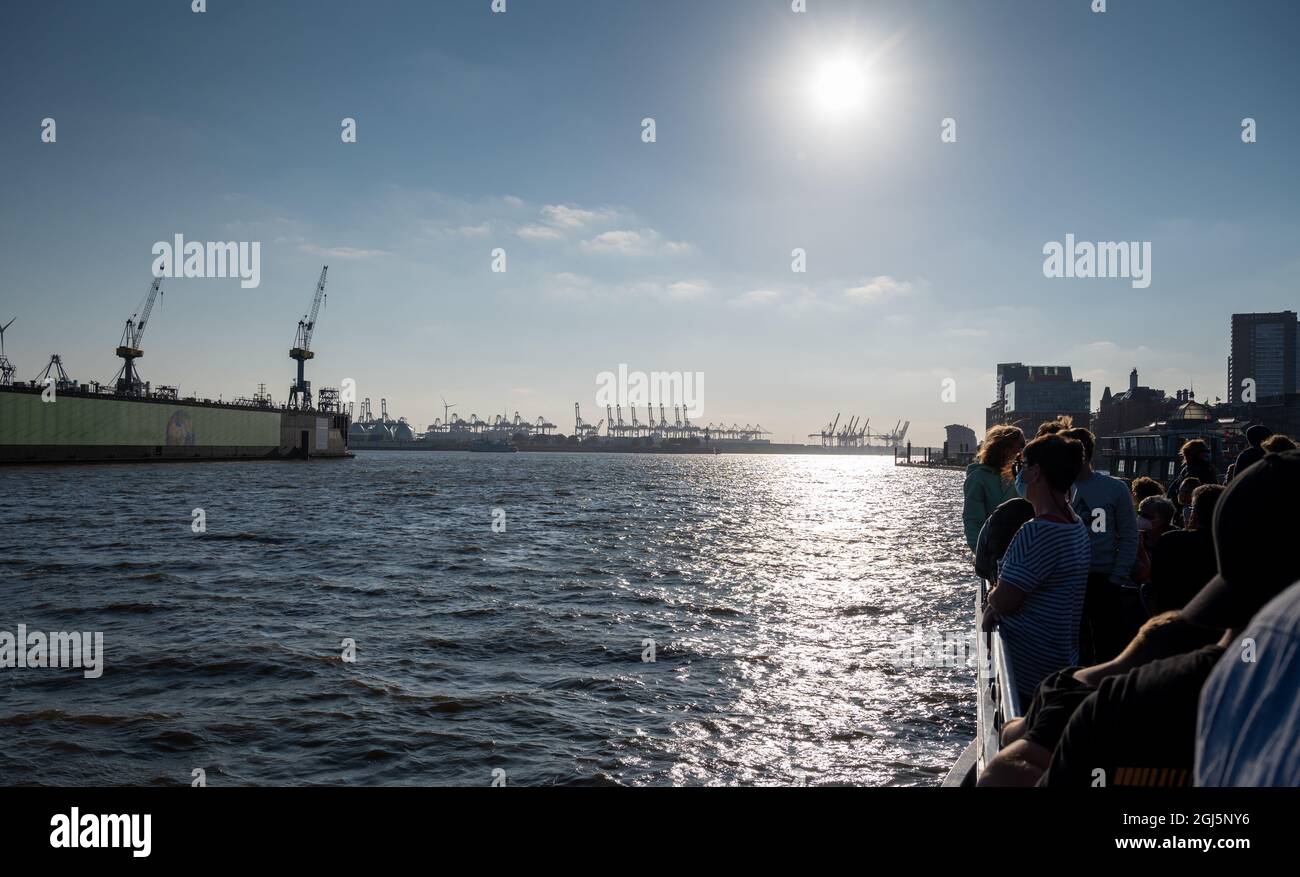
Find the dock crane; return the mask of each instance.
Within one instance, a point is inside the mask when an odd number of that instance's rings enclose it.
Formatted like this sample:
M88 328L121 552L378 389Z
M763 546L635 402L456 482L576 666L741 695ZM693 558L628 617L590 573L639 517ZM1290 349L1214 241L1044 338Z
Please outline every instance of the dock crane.
M16 370L12 363L7 359L4 350L4 332L15 322L16 318L13 318L7 323L0 327L0 386L12 386L12 382L13 376Z
M64 368L60 354L53 354L49 362L42 373L35 379L34 383L39 386L53 385L58 390L70 389L76 387L76 382L69 376Z
M311 407L310 384L305 380L304 371L305 361L314 357L314 353L309 349L317 317L322 303L325 297L325 289L328 266L324 266L317 284L309 315L305 315L299 322L294 344L289 353L290 358L297 362L297 381L291 386L288 407L293 408L298 407L306 409Z
M135 397L143 395L144 387L133 362L144 355L141 345L145 329L156 299L161 293L161 278L155 277L145 297L142 308L126 320L124 329L119 345L116 349L116 355L125 361L115 377L113 383L116 394Z

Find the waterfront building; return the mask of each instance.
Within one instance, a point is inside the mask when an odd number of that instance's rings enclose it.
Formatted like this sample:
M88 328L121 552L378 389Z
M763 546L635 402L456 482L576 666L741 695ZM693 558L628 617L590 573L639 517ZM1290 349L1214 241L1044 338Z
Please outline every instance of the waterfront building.
M978 449L979 440L973 429L967 426L958 424L952 424L945 427L946 438L945 442L946 456L949 460L960 463L971 463Z
M1085 426L1089 423L1091 407L1091 390L1089 382L1073 379L1071 366L1027 366L1021 363L1002 363L997 366L997 400L986 409L986 428L1002 424L1017 425L1031 435L1041 422L1069 415L1076 425Z
M1244 430L1250 423L1206 404L1189 398L1176 406L1166 418L1116 434L1098 433L1096 461L1098 470L1126 479L1149 476L1167 485L1175 478L1182 464L1180 452L1184 443L1193 439L1203 439L1210 449L1211 459L1221 479L1225 476L1227 467L1245 446Z
M1184 390L1177 391L1174 396L1168 396L1165 391L1139 385L1138 371L1135 367L1129 374L1128 389L1113 395L1109 386L1105 387L1098 410L1092 415L1090 429L1097 435L1117 435L1165 419L1180 405L1192 400L1192 392Z

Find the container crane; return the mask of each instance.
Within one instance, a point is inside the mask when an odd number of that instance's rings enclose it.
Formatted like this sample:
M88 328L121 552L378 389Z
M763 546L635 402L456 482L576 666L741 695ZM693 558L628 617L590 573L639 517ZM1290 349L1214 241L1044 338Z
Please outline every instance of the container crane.
M4 351L4 332L15 322L16 318L13 318L7 323L0 327L0 386L12 386L13 380L13 376L16 370L12 363L7 358Z
M136 359L143 356L141 345L145 329L156 299L161 293L161 278L156 277L152 282L146 295L142 309L126 320L121 340L115 352L125 362L114 379L115 392L120 395L137 397L143 394L144 387L134 365Z
M305 315L299 323L293 348L289 351L289 357L297 362L297 379L290 389L288 407L311 408L310 384L305 380L304 369L305 361L314 357L314 353L309 349L318 314L325 296L325 289L328 266L324 266L317 284L309 315Z

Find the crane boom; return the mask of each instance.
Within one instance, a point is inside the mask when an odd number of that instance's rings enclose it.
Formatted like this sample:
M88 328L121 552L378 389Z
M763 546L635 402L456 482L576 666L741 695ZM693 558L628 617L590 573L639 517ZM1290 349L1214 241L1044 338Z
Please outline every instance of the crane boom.
M161 278L154 278L146 297L146 301L138 321L135 326L132 346L138 349L142 340L145 329L156 299L161 293Z
M324 266L320 275L309 314L300 322L298 336L295 342L295 347L306 351L310 351L310 343L321 305L324 298L328 266Z

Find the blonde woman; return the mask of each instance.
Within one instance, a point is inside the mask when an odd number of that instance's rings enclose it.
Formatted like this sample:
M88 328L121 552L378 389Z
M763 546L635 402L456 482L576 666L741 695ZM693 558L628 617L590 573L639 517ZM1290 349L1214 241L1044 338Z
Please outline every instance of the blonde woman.
M977 455L976 462L967 467L964 491L963 523L966 540L970 549L974 552L983 523L1001 503L1016 496L1011 466L1025 446L1024 433L1016 426L995 426L989 429Z

